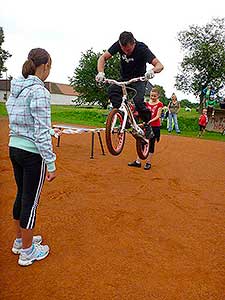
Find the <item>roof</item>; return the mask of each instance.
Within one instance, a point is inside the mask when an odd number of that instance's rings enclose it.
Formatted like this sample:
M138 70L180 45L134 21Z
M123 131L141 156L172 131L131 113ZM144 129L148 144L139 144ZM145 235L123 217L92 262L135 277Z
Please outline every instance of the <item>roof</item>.
M78 96L78 92L74 91L73 87L68 84L59 83L51 82L45 82L45 87L49 90L51 94L59 94L73 96ZM8 92L10 89L10 80L0 79L0 90L5 91L7 90Z
M45 82L45 87L49 90L51 94L62 94L72 96L77 96L78 94L78 93L74 91L73 87L67 84L59 83L49 82Z

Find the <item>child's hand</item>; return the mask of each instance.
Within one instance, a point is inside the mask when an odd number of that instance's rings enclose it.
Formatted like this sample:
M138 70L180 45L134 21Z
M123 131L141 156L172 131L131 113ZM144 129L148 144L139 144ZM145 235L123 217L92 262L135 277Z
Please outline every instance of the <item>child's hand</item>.
M63 135L62 134L62 130L61 130L58 128L54 128L55 135L56 134L59 136Z
M57 138L62 135L62 131L58 128L54 128L54 137Z
M48 172L47 170L46 179L46 180L50 182L55 179L56 175L54 170L54 172Z

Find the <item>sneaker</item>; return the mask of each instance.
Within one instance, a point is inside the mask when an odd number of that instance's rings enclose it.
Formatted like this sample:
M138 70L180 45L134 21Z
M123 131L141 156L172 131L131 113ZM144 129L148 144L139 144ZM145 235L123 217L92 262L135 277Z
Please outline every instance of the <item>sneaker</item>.
M132 162L130 162L129 161L128 166L133 167L141 168L139 167L141 167L141 163L136 161L136 160Z
M18 243L15 239L13 244L12 251L15 254L20 254L20 252L22 248L22 243ZM42 240L42 236L38 235L34 236L33 237L33 244L41 244Z
M38 261L43 259L47 257L49 253L49 247L46 245L33 244L33 249L31 253L31 254L28 255L24 253L21 250L20 256L19 254L18 264L22 266L28 266L32 264L33 264L33 262L37 260Z
M151 163L146 163L144 167L145 170L149 170L151 167Z

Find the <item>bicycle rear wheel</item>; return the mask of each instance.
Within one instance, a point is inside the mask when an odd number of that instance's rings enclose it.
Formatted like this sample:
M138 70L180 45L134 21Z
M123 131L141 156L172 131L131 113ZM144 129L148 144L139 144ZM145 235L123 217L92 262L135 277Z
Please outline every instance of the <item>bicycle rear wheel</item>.
M147 158L149 153L150 140L149 142L149 139L147 143L144 142L142 138L137 137L136 140L136 150L139 157L139 158L143 160Z
M125 131L121 132L121 130L123 122L123 113L117 109L115 107L109 114L107 118L106 125L106 141L107 147L110 153L115 156L120 154L122 151L124 146L125 140Z

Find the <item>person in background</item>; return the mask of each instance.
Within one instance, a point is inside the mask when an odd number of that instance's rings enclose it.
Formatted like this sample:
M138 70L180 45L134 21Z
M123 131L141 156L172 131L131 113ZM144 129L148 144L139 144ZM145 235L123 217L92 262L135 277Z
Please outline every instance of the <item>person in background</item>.
M206 106L206 102L215 95L215 91L212 85L213 84L208 84L207 87L206 86L203 90L203 108L207 107Z
M52 61L48 52L41 48L35 48L30 51L27 59L23 65L22 70L22 76L17 79L12 80L10 96L6 104L9 120L10 135L9 142L9 155L13 167L15 180L17 187L17 193L13 208L13 216L15 223L16 238L11 249L14 254L19 254L18 265L25 266L31 265L35 261L43 260L49 253L49 247L46 245L41 245L42 239L40 235L34 236L33 232L36 220L37 208L39 201L40 195L45 179L50 182L56 178L56 168L55 164L56 156L53 152L51 135L62 134L59 129L51 129L50 93L44 86L44 82L49 75Z
M144 43L136 40L131 32L124 31L119 35L119 40L114 43L111 47L100 56L98 60L97 67L98 73L95 80L99 83L104 82L105 76L104 70L106 61L108 60L118 53L119 53L120 57L121 69L121 76L120 81L126 81L136 77L145 76L147 80L153 78L155 73L161 72L164 68L162 64L158 59ZM135 89L137 93L135 97L134 96L135 107L138 112L141 119L147 124L149 122L151 115L150 117L149 111L146 107L144 103L144 98L146 82L139 81L134 83L129 86ZM122 100L122 88L116 85L111 85L109 88L109 98L112 103L114 108L119 108L121 104ZM146 72L146 67L147 63L152 65L154 67Z
M168 115L168 107L167 106L163 106L161 116L161 122L162 124L164 120L167 121Z
M216 117L215 116L215 109L216 103L217 103L215 98L214 96L210 96L210 98L206 100L206 102L205 106L207 110L208 115L209 114L211 113L212 118Z
M154 135L154 137L150 137L150 143L149 154L146 161L144 168L145 170L149 170L151 167L151 163L153 155L155 151L155 141L159 142L160 138L160 131L161 123L160 119L163 106L163 103L159 101L159 92L157 88L153 87L150 93L150 101L145 103L146 107L150 110L151 114L151 119L149 123L152 127ZM130 161L127 166L140 168L141 166L141 162L139 156L135 161L131 162Z
M168 117L169 121L168 132L171 133L172 129L172 120L174 121L174 125L176 133L179 134L180 134L180 130L179 128L177 116L179 112L180 108L180 103L179 103L175 94L174 92L171 97L171 100L168 105L168 110L169 112Z
M205 107L202 111L202 113L199 118L198 125L199 123L199 132L198 137L200 137L204 135L206 126L208 122L207 110Z

